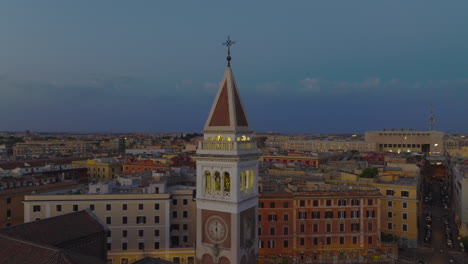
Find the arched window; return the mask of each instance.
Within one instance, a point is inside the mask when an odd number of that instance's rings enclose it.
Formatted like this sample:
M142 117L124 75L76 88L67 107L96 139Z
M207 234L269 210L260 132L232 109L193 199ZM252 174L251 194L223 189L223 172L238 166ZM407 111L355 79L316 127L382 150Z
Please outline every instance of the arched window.
M229 259L223 256L219 258L219 264L230 264L230 263Z
M207 264L213 264L214 262L213 258L212 256L208 254L204 254L202 257L202 263Z
M228 172L224 172L223 174L224 188L224 192L230 192L230 174Z
M221 189L221 177L219 172L217 171L215 171L214 176L214 190L216 191L220 191Z
M224 140L228 141L232 141L231 137L226 137L226 139Z
M223 141L223 137L221 135L217 135L215 139L217 141Z
M241 171L243 172L240 172L240 191L243 191L245 188L245 172Z
M209 191L210 189L211 191L211 173L209 171L205 171L205 190Z

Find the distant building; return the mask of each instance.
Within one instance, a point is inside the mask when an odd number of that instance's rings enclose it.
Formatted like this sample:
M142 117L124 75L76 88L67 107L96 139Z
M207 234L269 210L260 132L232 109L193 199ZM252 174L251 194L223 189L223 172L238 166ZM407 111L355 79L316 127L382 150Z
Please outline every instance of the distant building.
M93 152L93 151L97 149L98 142L94 141L30 141L22 143L16 143L13 147L13 156L18 159L31 158L57 157L78 156L86 156Z
M436 131L420 131L404 130L402 129L398 130L392 129L394 130L374 131L369 131L365 132L365 141L376 145L374 151L383 152L393 152L397 153L404 152L421 152L437 154L443 154L444 148L444 132Z
M446 134L444 138L444 148L446 152L455 157L468 157L468 137L464 135L459 136L449 135Z
M94 212L98 218L108 226L110 231L107 241L108 257L109 263L131 263L143 257L153 257L180 263L195 264L196 218L196 208L193 193L194 187L180 186L167 187L165 182L150 181L151 178L133 177L120 177L115 181L90 184L87 188L74 192L63 193L59 196L55 193L26 196L24 201L25 221L32 221L60 215L84 209L88 209Z
M282 165L290 167L293 166L297 166L314 168L318 168L320 164L327 163L329 161L342 158L342 154L326 154L322 153L318 154L307 154L294 152L290 152L286 154L265 154L258 159L265 166L278 165Z
M261 163L265 165L284 164L285 166L289 165L290 166L294 166L298 165L306 167L318 168L319 164L319 157L316 155L290 155L292 156L286 155L271 155L267 154L262 156L259 159Z
M102 159L97 159L82 161L73 161L71 166L80 167L84 167L88 169L87 175L90 181L109 181L114 179L118 174L122 173L122 166L120 162L112 158L100 158Z
M290 150L302 151L323 152L332 152L339 151L344 152L354 150L361 152L366 152L375 150L375 145L373 143L360 140L351 140L347 141L341 140L291 140L287 139L273 140L268 139L265 143L266 146L276 148Z
M34 264L40 263L57 264L105 264L107 259L106 244L106 239L108 231L107 227L90 211L83 210L78 212L63 215L6 228L0 229L0 262L5 263L11 263Z
M8 149L6 145L0 145L0 160L6 160L8 156Z
M138 173L145 171L157 170L163 168L167 168L171 167L171 162L166 160L167 159L163 159L162 162L158 160L143 160L133 161L123 162L122 165L123 171L125 174L129 174ZM172 165L176 165L173 162Z

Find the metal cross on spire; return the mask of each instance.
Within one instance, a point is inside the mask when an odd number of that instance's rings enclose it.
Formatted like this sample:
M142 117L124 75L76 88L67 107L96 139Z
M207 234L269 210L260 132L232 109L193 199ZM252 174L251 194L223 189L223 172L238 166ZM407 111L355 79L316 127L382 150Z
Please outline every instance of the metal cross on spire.
M231 58L230 53L230 47L235 44L236 44L236 42L231 40L230 37L230 36L227 37L227 41L221 44L223 45L227 47L228 47L228 55L226 59L227 59L228 63L228 68L230 65Z

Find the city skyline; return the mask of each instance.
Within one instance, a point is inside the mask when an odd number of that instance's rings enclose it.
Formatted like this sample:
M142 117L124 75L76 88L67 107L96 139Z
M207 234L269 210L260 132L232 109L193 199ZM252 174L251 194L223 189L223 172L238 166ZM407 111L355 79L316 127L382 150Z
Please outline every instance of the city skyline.
M237 82L254 130L293 133L358 133L390 127L423 130L429 128L429 105L433 104L436 117L436 129L448 132L468 132L465 99L468 95L468 66L467 33L468 19L464 13L468 4L448 5L436 2L386 2L362 1L350 3L300 2L291 3L269 2L267 7L261 3L213 3L203 6L188 2L183 8L173 3L152 3L98 2L86 1L71 4L54 1L0 4L0 44L0 108L1 130L15 131L84 132L200 132L215 94L225 61L226 50L221 44L229 34L237 43L232 50L232 66L238 77Z

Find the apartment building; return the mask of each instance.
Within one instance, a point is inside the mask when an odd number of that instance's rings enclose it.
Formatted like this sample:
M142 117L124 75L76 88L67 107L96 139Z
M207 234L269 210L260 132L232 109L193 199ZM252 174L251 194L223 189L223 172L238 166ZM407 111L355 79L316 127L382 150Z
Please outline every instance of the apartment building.
M276 164L283 164L293 166L297 165L301 165L307 167L309 167L318 168L320 161L318 156L310 155L272 155L267 154L260 157L259 161L265 165Z
M97 141L28 141L23 143L16 143L13 147L13 156L17 158L37 158L53 156L61 157L66 156L76 156L89 155L92 151L97 149L98 143Z
M328 153L310 154L298 152L287 152L289 153L281 154L269 153L259 157L259 161L264 165L278 165L282 166L282 165L290 167L297 166L315 168L317 168L321 165L333 160L340 159L343 157L343 153Z
M84 167L88 169L87 175L90 181L111 181L117 177L122 171L122 163L112 158L102 158L100 159L93 159L82 161L73 161L71 166L78 167Z
M24 202L25 222L28 222L85 209L92 210L100 220L107 224L110 230L107 240L108 258L108 263L119 264L128 264L145 257L153 257L180 263L193 264L195 260L196 223L195 218L196 208L193 196L193 188L182 186L167 187L165 182L149 182L145 185L137 184L133 181L126 185L123 179L118 185L114 182L91 184L83 189L58 195L54 193L38 195L27 195Z
M405 247L413 248L417 247L418 233L418 208L417 187L415 179L409 178L403 178L393 181L386 182L384 181L371 184L378 189L382 193L381 214L382 232L395 236L398 240L400 246Z
M0 228L12 226L24 223L24 211L23 204L24 196L33 193L40 193L72 188L78 185L78 179L74 178L65 181L62 177L62 173L58 174L39 174L22 176L21 174L17 175L11 175L3 174L8 171L1 171L0 176Z
M418 190L418 176L408 177L401 177L397 175L393 175L382 173L385 176L378 176L375 178L360 178L357 174L341 173L341 178L337 180L330 180L330 182L341 182L353 187L366 186L377 189L382 194L380 206L381 231L386 234L390 234L395 237L401 247L406 247L413 248L417 246L418 232L418 213L419 209Z
M371 259L391 258L397 253L396 246L389 243L385 243L380 240L380 214L381 194L376 190L369 189L353 190L326 185L318 185L313 188L288 185L288 187L279 192L277 188L261 193L259 203L259 257L260 263L294 263L298 261L308 263L332 263L364 262Z
M156 160L143 160L133 161L123 162L122 165L123 171L125 174L129 174L138 173L146 171L156 170L164 168L168 168L172 165L165 159L162 160L164 161Z

